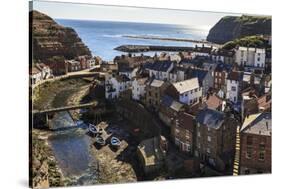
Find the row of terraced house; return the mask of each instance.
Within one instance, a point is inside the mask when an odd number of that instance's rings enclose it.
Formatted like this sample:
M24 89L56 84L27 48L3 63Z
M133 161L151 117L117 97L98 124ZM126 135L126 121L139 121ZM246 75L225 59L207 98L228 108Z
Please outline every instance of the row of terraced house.
M233 167L237 142L236 138L238 129L240 138L239 165L240 174L248 174L260 172L271 172L271 72L268 68L271 64L271 57L269 57L266 49L240 47L230 50L215 49L207 47L202 47L195 52L165 53L151 57L142 55L138 56L130 55L125 55L115 58L114 63L116 70L107 72L105 79L105 96L107 100L114 101L122 97L123 93L130 94L131 99L144 105L148 110L157 114L165 128L169 130L169 137L178 150L182 153L197 159L202 163L228 175Z

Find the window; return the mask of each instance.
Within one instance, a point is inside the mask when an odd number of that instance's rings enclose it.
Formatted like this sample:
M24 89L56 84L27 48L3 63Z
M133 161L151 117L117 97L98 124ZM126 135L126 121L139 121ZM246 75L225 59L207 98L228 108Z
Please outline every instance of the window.
M187 151L190 152L191 150L191 148L189 144L186 144L187 148Z
M195 89L195 92L199 91L197 90L199 89Z
M258 56L257 61L260 61L260 57L259 58Z
M197 136L200 137L200 132L199 133L198 131Z
M211 137L209 135L207 138L208 142L211 142Z
M188 132L187 131L185 136L188 141L190 138L190 136Z
M191 90L190 92L192 95L193 91L193 90Z
M264 151L260 151L259 154L259 159L260 161L264 161L265 157L263 156L265 156L265 152Z
M190 104L194 103L192 102L194 101L190 100Z
M263 143L262 142L259 146L259 151L260 149L259 155L259 159L260 161L264 161L265 157L265 144Z
M207 148L207 153L211 154L210 153L210 148Z
M207 127L207 130L210 131L210 127Z
M197 123L197 127L199 128L200 127L200 123Z
M176 127L175 132L177 135L179 132L179 131Z
M247 159L251 159L252 157L252 147L249 147L248 145L246 152L246 157Z
M232 91L236 91L236 87L234 86L232 86L231 89Z
M180 142L178 138L175 138L175 143L177 146L180 145Z

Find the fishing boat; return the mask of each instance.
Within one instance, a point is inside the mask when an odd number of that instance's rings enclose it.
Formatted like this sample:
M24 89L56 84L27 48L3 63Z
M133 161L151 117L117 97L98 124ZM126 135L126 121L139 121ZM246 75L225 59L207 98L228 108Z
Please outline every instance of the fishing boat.
M121 143L121 141L116 137L112 137L111 140L111 145L117 147L119 147Z
M94 134L98 134L98 130L96 126L92 124L89 124L89 131Z
M105 140L100 136L97 136L96 139L96 143L102 146L106 144Z

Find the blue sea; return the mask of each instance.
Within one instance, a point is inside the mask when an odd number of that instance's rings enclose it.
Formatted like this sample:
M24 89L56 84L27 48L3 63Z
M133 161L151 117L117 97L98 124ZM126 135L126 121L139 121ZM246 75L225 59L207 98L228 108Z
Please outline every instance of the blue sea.
M55 21L64 26L71 27L77 32L79 36L85 44L89 47L91 51L94 56L100 56L104 60L108 61L112 60L116 56L122 54L122 52L116 51L113 49L121 45L131 44L138 45L154 45L193 46L193 43L185 42L179 42L158 40L144 39L139 39L127 38L123 35L144 36L169 37L170 38L181 38L194 39L198 40L205 39L208 33L207 29L200 28L200 26L196 27L187 26L179 25L161 24L141 23L123 22L101 21L75 20L57 19Z

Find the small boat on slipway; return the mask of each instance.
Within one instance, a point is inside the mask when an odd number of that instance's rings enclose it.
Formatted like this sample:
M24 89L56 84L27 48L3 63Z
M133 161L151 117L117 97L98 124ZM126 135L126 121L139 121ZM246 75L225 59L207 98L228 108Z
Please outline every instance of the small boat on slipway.
M111 140L111 145L114 147L119 147L121 145L121 141L116 137L112 137Z
M93 134L98 134L99 131L98 131L97 127L93 124L89 124L89 131Z

